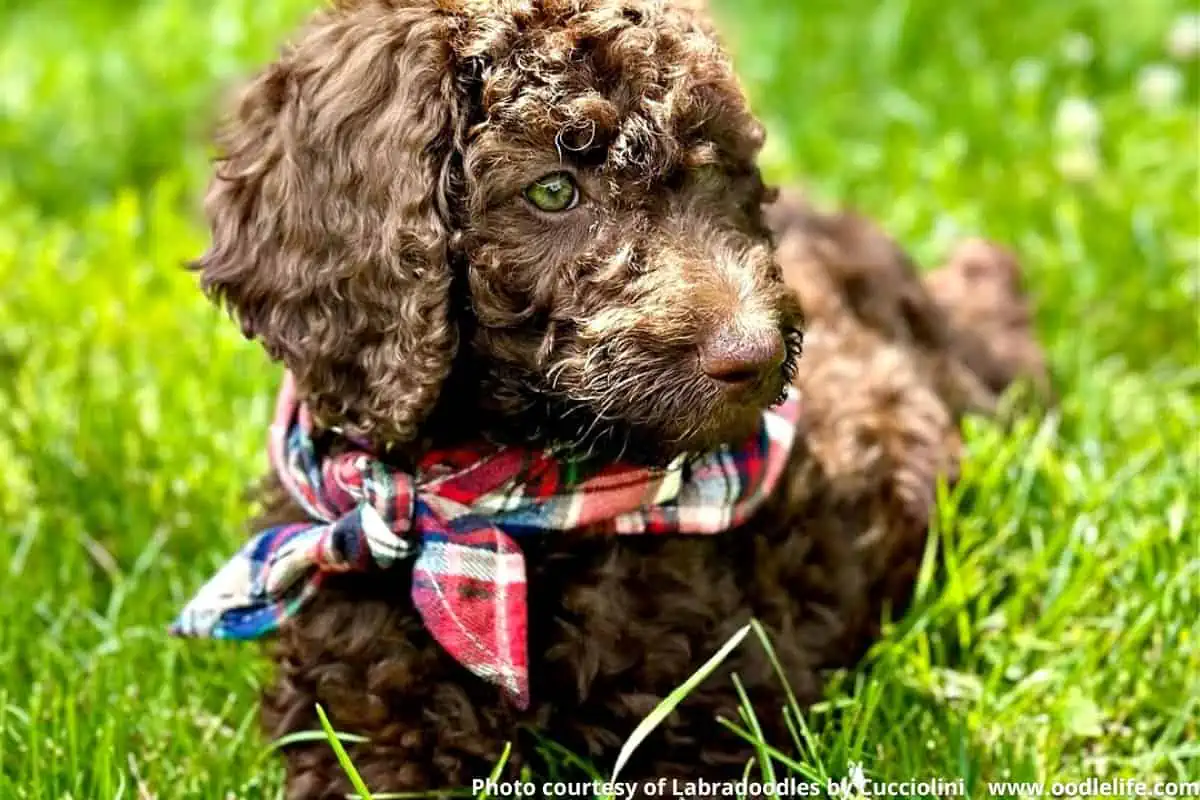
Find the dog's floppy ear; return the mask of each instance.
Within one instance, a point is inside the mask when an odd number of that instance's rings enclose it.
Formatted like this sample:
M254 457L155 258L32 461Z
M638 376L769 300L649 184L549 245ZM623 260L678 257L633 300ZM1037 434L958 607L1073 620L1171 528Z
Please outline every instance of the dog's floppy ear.
M231 310L246 332L291 369L317 420L384 444L410 441L434 404L457 347L457 331L449 314L452 163L463 117L455 92L453 42L458 20L430 4L387 9L388 4L344 3L316 19L283 55L249 84L220 142L223 150L205 204L212 230L211 248L194 263L206 292Z

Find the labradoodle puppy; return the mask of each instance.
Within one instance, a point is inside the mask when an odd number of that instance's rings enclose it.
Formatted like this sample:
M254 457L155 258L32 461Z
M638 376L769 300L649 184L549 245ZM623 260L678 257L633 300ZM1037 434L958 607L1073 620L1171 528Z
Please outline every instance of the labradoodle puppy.
M510 742L509 773L535 763L540 736L606 767L640 719L753 617L765 626L792 690L804 703L819 697L822 670L853 663L876 633L883 608L903 608L928 526L937 479L955 475L960 415L990 408L1011 379L1040 370L1016 281L991 276L1016 264L984 244L947 268L943 293L929 291L899 249L860 218L822 215L791 195L773 203L754 163L764 137L708 24L690 4L643 0L346 0L319 15L249 86L227 130L207 205L214 238L197 266L203 285L288 372L270 439L273 465L255 538L180 617L179 633L239 638L275 633L276 675L263 704L270 737L316 728L319 702L337 729L363 737L349 752L373 792L455 789L487 775ZM736 717L735 670L770 739L781 743L784 690L762 648L748 640L647 739L623 773L631 779L739 776L752 749L715 720ZM301 741L285 748L289 798L341 797L352 790L327 745ZM950 309L970 282L992 281L965 312Z

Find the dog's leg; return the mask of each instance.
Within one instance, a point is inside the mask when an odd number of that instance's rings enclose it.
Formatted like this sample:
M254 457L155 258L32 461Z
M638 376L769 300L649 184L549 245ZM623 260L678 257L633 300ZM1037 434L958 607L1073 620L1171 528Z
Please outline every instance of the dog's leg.
M867 632L872 636L881 605L892 605L897 612L906 606L930 524L938 479L955 480L961 443L954 418L910 352L855 324L834 327L821 325L812 328L796 380L802 396L806 441L813 463L808 474L796 477L813 496L809 502L829 510L829 517L842 517L842 529L852 540L866 578L866 593L872 599ZM849 648L853 658L859 646Z

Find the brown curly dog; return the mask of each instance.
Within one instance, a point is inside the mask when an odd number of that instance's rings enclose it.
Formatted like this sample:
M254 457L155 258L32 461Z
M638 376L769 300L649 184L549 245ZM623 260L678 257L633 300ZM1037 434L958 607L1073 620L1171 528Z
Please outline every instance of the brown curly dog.
M339 730L366 737L350 754L372 791L407 792L461 787L488 774L507 741L514 744L509 770L535 763L530 730L606 767L639 720L753 616L767 628L796 695L805 703L819 697L821 670L853 663L876 633L883 606L903 607L926 533L938 475L953 477L958 456L957 421L968 410L990 411L999 392L1021 374L1044 380L1010 257L986 244L972 243L931 292L896 246L860 218L818 214L794 196L774 201L754 163L764 137L706 20L690 5L641 0L344 0L322 14L250 84L222 141L223 155L207 201L214 242L197 264L206 291L232 309L245 330L291 370L318 424L369 440L402 466L434 447L475 440L539 446L654 465L746 436L791 380L800 388L804 418L784 479L749 525L714 536L536 537L522 539L528 575L531 707L520 711L440 649L412 610L406 569L327 580L313 603L283 626L275 651L277 674L264 702L270 736L317 728L314 704L322 704ZM751 749L717 723L718 714L736 718L735 669L756 708L779 709L784 692L760 646L746 644L640 747L625 776L739 777ZM289 798L341 797L352 790L327 744L298 742L286 748ZM262 525L306 517L269 484ZM766 736L783 742L782 720L764 713ZM966 314L952 310L964 293L974 298Z

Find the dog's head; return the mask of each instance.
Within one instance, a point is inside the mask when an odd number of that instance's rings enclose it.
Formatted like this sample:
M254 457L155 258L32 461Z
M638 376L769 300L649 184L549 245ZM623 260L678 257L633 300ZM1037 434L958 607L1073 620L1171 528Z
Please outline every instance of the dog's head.
M293 371L318 420L389 445L457 433L659 459L741 438L786 387L799 346L799 308L782 282L761 212L768 193L754 164L763 136L707 23L687 6L648 0L351 0L321 15L248 87L222 142L224 153L206 201L214 235L210 250L197 262L206 290L232 308L246 330Z

